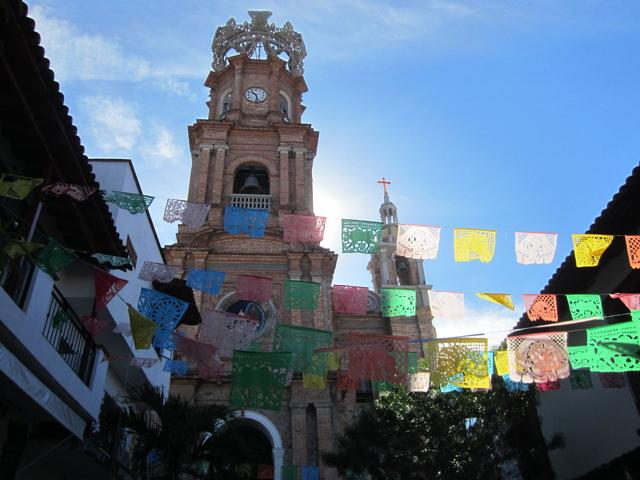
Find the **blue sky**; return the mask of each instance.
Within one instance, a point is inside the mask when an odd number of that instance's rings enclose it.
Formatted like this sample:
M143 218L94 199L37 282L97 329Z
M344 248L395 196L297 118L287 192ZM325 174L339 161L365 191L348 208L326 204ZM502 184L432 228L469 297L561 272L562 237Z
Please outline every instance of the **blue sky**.
M305 76L310 91L303 97L307 108L303 120L321 132L314 173L316 214L330 216L324 244L339 253L338 218L377 219L383 191L375 181L383 175L392 180L390 191L401 222L443 226L440 256L424 264L427 278L436 290L465 291L468 314L466 320L435 320L440 335L507 329L520 315L471 297L476 291L513 293L521 312L520 294L538 292L571 249L570 234L585 231L640 160L639 120L640 86L640 3L606 1L473 2L438 0L407 2L333 0L244 2L196 1L44 0L27 3L89 157L132 158L145 193L163 198L186 198L190 161L186 127L206 115L207 89L202 85L211 65L211 42L216 28L232 16L243 22L249 9L269 9L278 26L288 19L304 37L308 53ZM452 227L498 229L497 252L492 264L453 262ZM558 231L558 252L553 265L525 266L514 262L513 231ZM366 255L346 254L339 257L334 283L370 286ZM162 244L175 242L175 226L162 221L163 199L151 206Z

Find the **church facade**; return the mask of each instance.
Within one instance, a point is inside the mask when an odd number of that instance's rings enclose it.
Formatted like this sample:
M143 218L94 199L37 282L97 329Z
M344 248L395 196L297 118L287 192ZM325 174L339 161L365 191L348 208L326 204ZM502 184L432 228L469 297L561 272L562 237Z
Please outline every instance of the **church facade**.
M205 84L210 90L207 118L198 120L188 128L192 160L188 201L211 204L207 223L195 232L180 224L176 243L165 247L166 264L178 266L183 277L192 268L226 272L225 280L219 296L193 291L200 311L216 310L250 315L258 321L253 344L263 351L270 351L276 324L280 323L332 331L336 347L343 345L350 332L358 332L428 338L435 336L427 298L427 290L422 261L396 256L395 250L398 222L397 210L386 192L380 211L383 228L379 245L369 262L374 288L369 291L368 313L364 315L335 314L332 309L331 287L338 255L314 242L288 242L283 237L283 214L313 215L313 168L320 134L304 121L302 96L308 90L303 75L303 63L306 53L302 38L288 22L281 28L267 22L271 12L249 12L252 21L237 24L233 18L217 30L212 46L214 60ZM334 375L330 374L325 389L305 389L300 375L295 373L286 389L280 411L246 410L239 412L238 425L264 436L270 443L273 478L281 478L281 465L297 466L298 479L303 466L319 466L321 479L336 478L335 472L323 465L322 454L332 450L335 439L371 397L366 384L358 391L340 391ZM230 359L223 358L226 368L219 380L204 380L193 374L172 377L171 391L199 403L228 403L230 388ZM224 227L224 209L228 206L268 210L269 215L264 237L256 238L226 233ZM383 317L380 312L380 287L399 286L417 290L417 312L411 317ZM283 288L285 280L313 281L321 286L318 307L313 312L284 308ZM234 291L238 274L261 276L273 279L273 297L265 302L247 302L236 297ZM181 331L188 336L197 336L198 327L183 326ZM420 355L421 343L413 344Z

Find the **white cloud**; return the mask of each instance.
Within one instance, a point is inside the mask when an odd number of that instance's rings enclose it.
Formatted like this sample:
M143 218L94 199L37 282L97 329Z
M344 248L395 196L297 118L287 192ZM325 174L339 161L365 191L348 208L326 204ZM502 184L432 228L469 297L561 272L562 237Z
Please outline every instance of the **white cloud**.
M152 140L141 145L139 150L145 162L155 166L159 166L171 164L179 164L183 158L183 153L181 149L175 142L172 132L167 128L154 122L149 130Z
M141 123L133 106L120 99L114 99L103 96L88 96L81 99L81 105L87 118L91 133L99 147L106 153L119 153L128 154L133 150L142 130Z
M41 34L42 42L46 55L51 60L51 66L59 81L80 80L120 80L129 79L138 81L148 77L152 71L148 62L134 55L127 54L121 45L114 41L98 35L92 35L81 32L76 26L69 22L55 17L48 8L37 5L30 10L30 14L36 22L36 30Z
M173 77L165 77L167 78L162 78L155 81L155 85L161 90L178 96L187 96L192 97L193 95L190 90L189 84L187 82L179 80Z
M433 322L439 338L447 337L473 335L478 334L478 336L488 336L490 345L498 345L515 326L522 314L522 310L511 311L504 308L486 309L478 310L467 307L465 310L465 317L460 319L435 318Z

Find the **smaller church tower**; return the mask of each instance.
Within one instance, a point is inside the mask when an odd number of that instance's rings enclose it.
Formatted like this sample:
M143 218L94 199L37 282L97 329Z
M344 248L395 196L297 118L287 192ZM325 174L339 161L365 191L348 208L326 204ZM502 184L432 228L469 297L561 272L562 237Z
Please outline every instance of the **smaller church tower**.
M398 231L398 218L397 207L390 200L387 186L391 183L383 178L380 182L384 187L384 200L379 209L382 226L381 237L377 251L373 253L367 267L372 276L372 281L375 292L379 295L382 288L399 287L416 290L416 317L395 317L390 319L391 333L395 335L406 335L416 338L435 338L436 333L432 323L433 318L429 307L428 290L432 287L426 283L424 269L423 260L407 258L396 254L396 246Z

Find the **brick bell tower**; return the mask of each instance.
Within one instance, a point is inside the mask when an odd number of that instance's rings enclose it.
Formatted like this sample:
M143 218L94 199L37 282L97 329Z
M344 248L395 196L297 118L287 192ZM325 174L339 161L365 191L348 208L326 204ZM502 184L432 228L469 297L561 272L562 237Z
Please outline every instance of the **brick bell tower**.
M210 89L207 119L199 119L188 129L192 160L188 200L212 205L207 222L197 232L180 224L176 243L165 248L167 263L180 267L183 277L192 268L223 271L227 274L219 296L193 291L201 312L212 309L241 313L250 313L261 321L255 333L255 344L264 351L270 351L276 322L332 330L331 284L338 255L316 244L287 242L283 240L282 215L290 213L313 214L313 193L312 172L319 134L308 124L302 123L302 94L308 90L303 75L303 62L306 52L302 38L287 21L281 28L267 22L271 12L251 11L251 21L238 24L233 18L217 29L213 42L213 67L204 84ZM330 450L332 439L330 390L303 390L301 378L294 376L291 386L286 389L282 411L243 411L245 423L266 435L272 446L275 478L279 478L278 465L321 466L321 454ZM264 238L227 234L222 226L225 206L266 209L270 214ZM172 378L171 392L202 402L227 403L231 380L226 375L221 382L208 382L190 374ZM314 312L284 309L283 288L285 279L313 281L321 285L319 305ZM258 304L242 301L234 296L236 278L239 273L273 278L273 296L271 300ZM196 335L198 327L181 327L187 335ZM226 370L230 372L230 362L226 359ZM327 478L322 467L321 478Z

